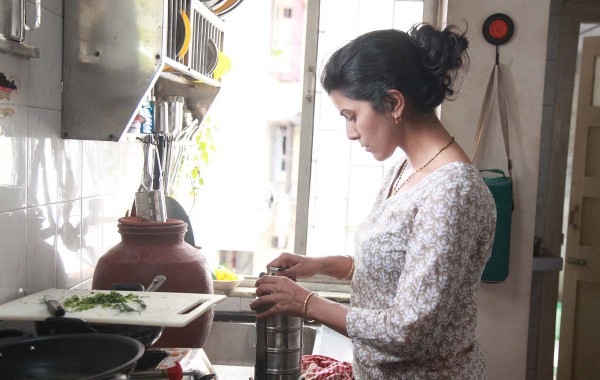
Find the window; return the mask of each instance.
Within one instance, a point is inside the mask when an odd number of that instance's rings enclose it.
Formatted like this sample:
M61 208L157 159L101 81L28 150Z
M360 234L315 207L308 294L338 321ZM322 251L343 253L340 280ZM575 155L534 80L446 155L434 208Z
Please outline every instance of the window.
M216 149L205 172L201 173L205 183L196 198L187 200L197 245L201 246L211 265L224 264L244 275L256 275L265 269L267 263L283 251L314 255L353 253L353 232L369 210L387 169L399 156L381 163L346 139L344 122L318 84L321 68L327 57L346 42L366 31L387 28L405 29L420 21L423 13L423 1L364 0L273 0L269 1L246 1L224 17L226 25L224 52L231 59L232 69L222 79L222 87L207 116L218 129L213 141Z
M311 143L310 160L308 154L301 158L300 165L310 162L310 178L303 177L299 179L301 188L308 180L311 185L303 187L309 190L308 205L299 202L299 208L308 209L306 221L297 222L296 237L302 236L306 227L305 239L297 240L296 251L316 256L324 256L334 254L352 254L354 250L354 233L369 211L385 175L393 163L399 159L400 151L385 162L378 162L357 143L351 143L346 137L345 123L319 84L319 76L328 58L335 50L360 34L373 30L394 28L407 31L414 24L422 21L423 1L367 1L321 0L316 59L316 88L314 102L314 116L312 120L303 120L302 129L313 131L311 136L307 133L300 138ZM300 173L307 173L307 168Z

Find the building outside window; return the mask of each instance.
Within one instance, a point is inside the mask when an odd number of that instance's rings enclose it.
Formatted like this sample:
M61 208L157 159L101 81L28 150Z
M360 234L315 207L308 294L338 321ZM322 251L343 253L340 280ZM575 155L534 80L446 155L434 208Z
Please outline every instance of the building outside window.
M222 88L206 117L216 129L214 136L215 149L202 175L204 184L195 198L183 201L190 210L197 244L213 266L223 264L244 275L257 275L282 251L318 256L354 253L354 231L370 209L387 170L400 156L400 152L385 162L379 162L346 137L345 123L319 84L320 72L327 59L335 50L360 34L371 30L392 28L406 30L423 19L423 1L375 0L273 0L269 1L246 1L224 17L226 25L224 52L231 60L231 71L222 78ZM315 116L303 121L306 114Z

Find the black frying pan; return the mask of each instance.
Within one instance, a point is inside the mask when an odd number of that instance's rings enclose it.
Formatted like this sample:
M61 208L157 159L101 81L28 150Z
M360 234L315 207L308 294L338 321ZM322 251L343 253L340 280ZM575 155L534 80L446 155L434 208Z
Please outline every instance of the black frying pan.
M92 333L87 334L59 335L7 340L0 341L0 379L20 380L21 379L68 380L72 379L101 380L125 378L134 368L138 359L144 354L144 346L134 339L116 335Z

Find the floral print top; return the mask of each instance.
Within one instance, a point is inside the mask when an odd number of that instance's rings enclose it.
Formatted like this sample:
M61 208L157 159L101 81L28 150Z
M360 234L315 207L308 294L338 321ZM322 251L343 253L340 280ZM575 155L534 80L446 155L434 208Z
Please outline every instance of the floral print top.
M483 269L491 253L496 217L495 204L477 169L471 164L456 162L441 167L412 187L387 197L395 174L401 166L400 161L390 170L371 212L356 233L355 271L352 280L351 308L346 318L348 334L353 344L353 366L355 379L484 379L484 361L475 336L477 313L475 299Z

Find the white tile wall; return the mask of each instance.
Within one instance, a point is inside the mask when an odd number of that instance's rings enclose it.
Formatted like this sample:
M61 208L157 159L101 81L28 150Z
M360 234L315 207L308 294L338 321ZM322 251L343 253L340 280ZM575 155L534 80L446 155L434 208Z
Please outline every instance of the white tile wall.
M10 117L0 118L0 161L4 164L0 166L0 212L4 212L23 208L26 204L27 162L27 136L28 112L27 107L19 106L8 103L0 104L0 108L7 110L11 110L12 116ZM1 62L2 57L0 53L0 71L2 67Z
M29 107L28 160L27 203L29 207L54 203L58 201L58 168L57 151L60 134L60 111L55 111Z
M82 265L82 279L92 278L95 266L98 260L105 251L103 244L103 229L104 225L103 220L103 197L90 198L82 199L81 243Z
M0 250L0 258L1 268L9 268L10 270L0 269L1 273L0 288L0 303L3 303L23 295L22 288L24 291L26 284L26 257L24 254L26 247L26 228L27 230L25 210L21 210L12 212L0 214L0 231L7 235L3 238L2 247Z
M103 252L106 252L120 242L121 238L117 228L118 219L125 216L127 210L130 210L133 204L133 198L130 194L124 193L126 194L113 194L104 196L103 209Z
M81 228L82 214L81 199L57 204L57 233L56 246L57 250L56 261L57 287L62 288L70 288L79 284L82 280L81 236Z
M27 208L27 228L26 251L22 253L26 255L26 271L27 275L26 292L29 294L51 287L56 287L57 283L56 249L57 231L57 204L46 206ZM7 271L12 269L6 268Z
M141 166L141 145L133 143L113 143L61 139L62 16L63 0L43 0L40 29L27 31L25 42L40 49L40 58L27 59L0 52L0 72L18 87L8 98L0 98L0 208L0 304L30 293L53 287L88 286L95 266L102 253L121 240L116 227L118 218L130 208L140 180ZM33 0L27 0L27 11L33 15ZM94 128L91 120L89 127Z
M128 192L133 196L133 192L137 191L142 178L142 174L143 157L141 144L133 142L123 142L117 143L111 142L107 142L105 146L105 152L103 165L106 171L106 175L103 179L104 185L104 195Z
M83 153L82 149L83 145L82 141L78 140L59 140L57 146L57 150L58 188L58 201L67 201L81 198L82 190L82 163Z
M83 141L82 166L82 197L90 197L104 195L104 180L107 176L105 166L103 161L105 154L105 148L106 142Z

